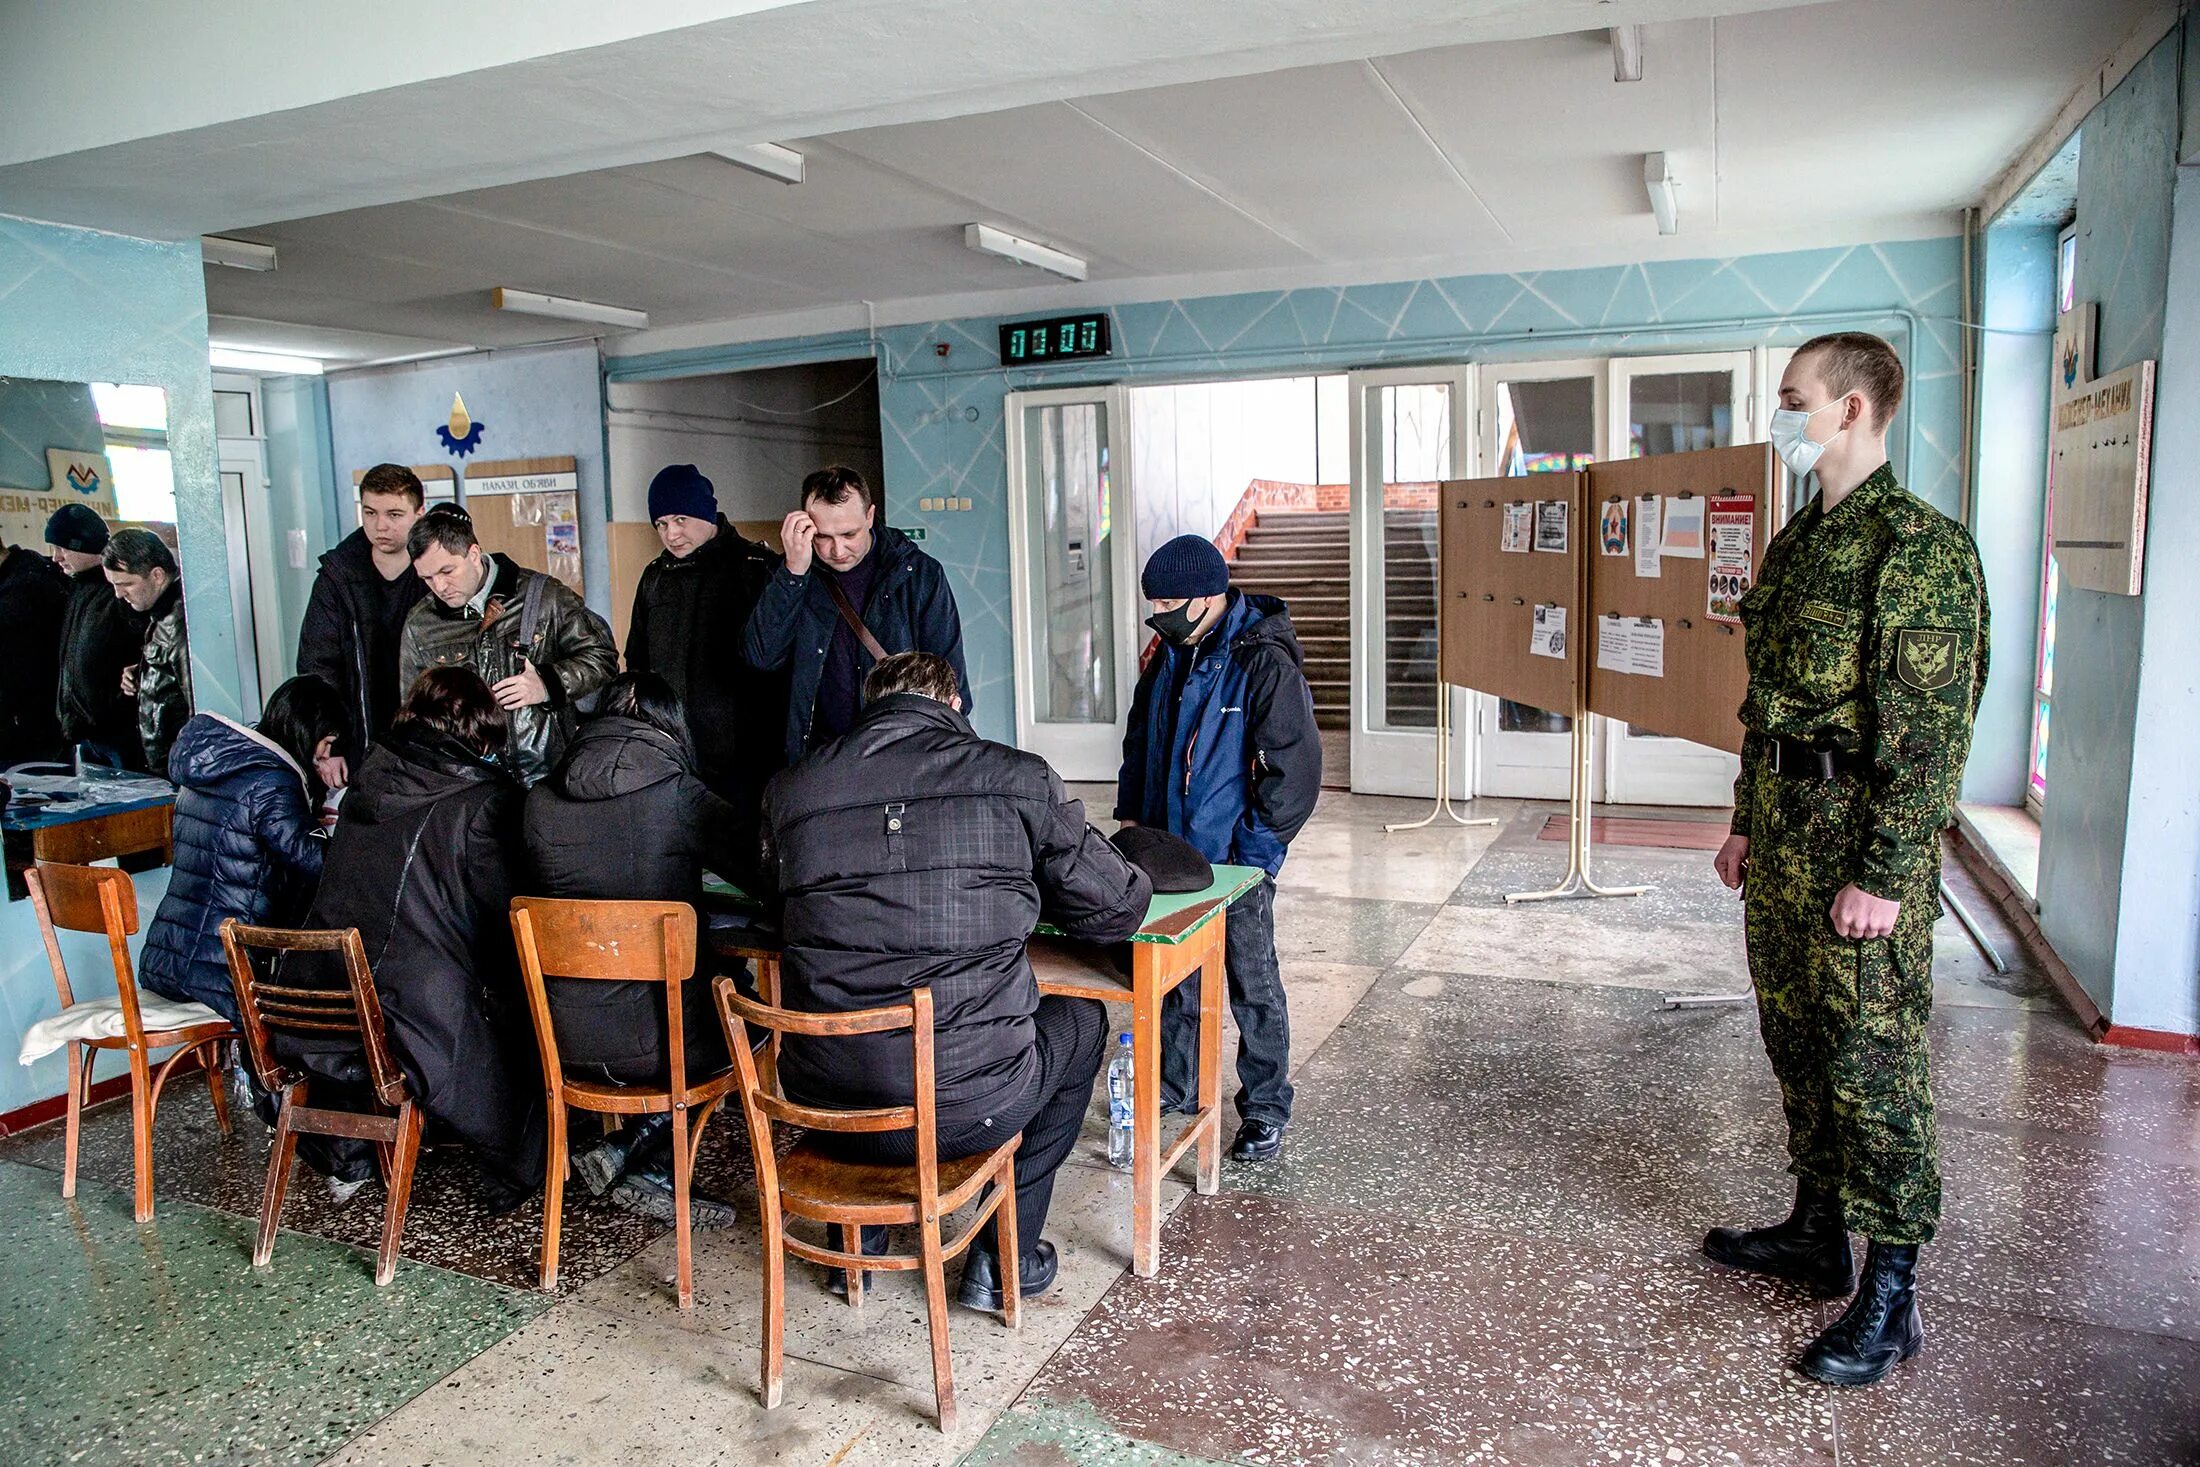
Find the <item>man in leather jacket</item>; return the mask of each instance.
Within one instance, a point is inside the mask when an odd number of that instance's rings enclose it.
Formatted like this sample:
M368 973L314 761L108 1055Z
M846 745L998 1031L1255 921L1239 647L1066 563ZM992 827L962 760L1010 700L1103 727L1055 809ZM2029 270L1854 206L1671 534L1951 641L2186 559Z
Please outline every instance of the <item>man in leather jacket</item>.
M169 751L184 722L193 714L193 699L183 592L176 561L166 544L150 531L130 527L113 533L102 555L102 567L117 597L146 619L141 658L121 674L122 692L136 695L139 737L148 772L165 779Z
M407 616L399 647L399 686L409 689L420 674L433 667L468 666L486 681L511 722L504 760L512 773L530 787L545 777L559 760L576 721L575 702L606 684L618 671L618 653L609 629L570 588L548 574L523 568L502 554L483 551L465 510L440 503L414 523L406 545L415 570L430 591Z

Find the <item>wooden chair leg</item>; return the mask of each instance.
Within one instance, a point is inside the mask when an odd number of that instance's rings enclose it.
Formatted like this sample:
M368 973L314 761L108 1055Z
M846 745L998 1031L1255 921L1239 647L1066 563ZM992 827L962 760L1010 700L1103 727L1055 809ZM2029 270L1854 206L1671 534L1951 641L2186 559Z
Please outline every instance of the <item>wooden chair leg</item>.
M934 1216L920 1219L920 1246L923 1264L939 1428L943 1434L953 1434L956 1422L956 1410L949 1341L949 1320L939 1219Z
M547 1142L543 1205L543 1235L540 1265L539 1286L544 1291L554 1290L558 1285L560 1236L564 1185L569 1163L567 1144L567 1112L561 1096L552 1094L548 1109Z
M65 1130L65 1150L62 1194L63 1198L73 1198L76 1190L78 1152L82 1109L91 1086L91 1070L96 1051L90 1050L79 1041L71 1040L66 1045L68 1088Z
M305 1102L306 1085L292 1085L284 1095L270 1152L268 1176L265 1184L259 1230L252 1257L253 1267L265 1267L270 1260L295 1152L296 1136L291 1123L295 1108Z
M1021 1331L1020 1272L1020 1246L1013 1157L1011 1153L996 1184L995 1227L1003 1301L1002 1319L1006 1327L1013 1331Z
M692 1153L689 1142L688 1112L684 1106L675 1105L672 1112L673 1152L673 1200L676 1249L678 1307L685 1312L693 1307L692 1256L692 1222L690 1202L692 1177Z
M226 1066L223 1062L228 1050L227 1041L215 1040L207 1043L199 1050L201 1063L205 1071L212 1107L221 1133L225 1138L232 1134L226 1087L224 1082Z
M418 1148L421 1120L419 1109L410 1099L401 1103L397 1117L398 1133L393 1149L394 1155L387 1184L386 1206L375 1277L376 1286L386 1286L393 1279L401 1242Z
M847 1270L848 1297L851 1308L861 1313L868 1270L858 1269ZM861 1226L853 1224L836 1225L842 1251L854 1255L861 1256Z
M132 1049L129 1053L131 1068L131 1090L135 1221L142 1223L150 1220L153 1214L152 1151L152 1123L155 1093L147 1066L147 1056L142 1050Z
M784 1316L786 1292L784 1226L776 1195L759 1193L763 1248L762 1299L761 1392L765 1409L777 1408L782 1402L784 1390Z

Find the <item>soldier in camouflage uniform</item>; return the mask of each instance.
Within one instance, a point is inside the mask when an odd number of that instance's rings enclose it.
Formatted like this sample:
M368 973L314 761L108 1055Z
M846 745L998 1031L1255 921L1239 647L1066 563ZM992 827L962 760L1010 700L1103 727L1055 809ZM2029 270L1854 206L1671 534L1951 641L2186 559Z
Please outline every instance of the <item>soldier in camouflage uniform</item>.
M1756 585L1741 602L1750 678L1741 717L1746 733L1733 833L1717 860L1722 881L1744 891L1747 946L1764 1043L1782 1090L1798 1197L1789 1220L1766 1229L1714 1229L1703 1247L1718 1262L1799 1281L1821 1297L1857 1296L1797 1363L1804 1372L1832 1384L1871 1384L1915 1351L1923 1338L1913 1290L1916 1258L1939 1218L1940 1185L1926 1042L1941 834L1956 796L1987 667L1988 612L1981 567L1968 531L1901 488L1885 458L1885 428L1900 401L1903 371L1893 350L1877 337L1843 332L1798 349L1783 381L1773 443L1799 482L1815 469L1820 493L1768 545ZM1848 1231L1869 1239L1864 1279L1857 1285Z

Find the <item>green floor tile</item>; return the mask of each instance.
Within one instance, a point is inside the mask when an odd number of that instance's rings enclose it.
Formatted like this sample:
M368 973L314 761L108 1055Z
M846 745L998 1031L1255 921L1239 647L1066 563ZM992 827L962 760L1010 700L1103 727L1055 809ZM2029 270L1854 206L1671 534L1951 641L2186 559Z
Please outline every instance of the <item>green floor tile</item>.
M1004 1413L961 1463L961 1467L1151 1467L1226 1467L1209 1459L1189 1456L1117 1433L1094 1411L1051 1404L1024 1404Z
M0 1162L0 1443L0 1461L24 1467L40 1463L311 1463L533 1317L548 1301L402 1261L392 1286L376 1289L370 1259L359 1251L300 1234L281 1234L270 1269L250 1268L252 1222L164 1198L152 1223L134 1224L127 1196L86 1182L66 1201L52 1172Z

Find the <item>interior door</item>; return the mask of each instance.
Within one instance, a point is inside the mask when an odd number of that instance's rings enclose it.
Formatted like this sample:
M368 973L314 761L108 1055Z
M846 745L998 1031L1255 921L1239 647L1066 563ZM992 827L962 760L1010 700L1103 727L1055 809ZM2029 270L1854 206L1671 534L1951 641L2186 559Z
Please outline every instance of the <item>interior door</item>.
M1124 389L1103 387L1010 393L1005 407L1009 475L1010 563L1018 746L1041 755L1068 781L1114 781L1120 769L1123 726L1135 688L1141 644L1132 505L1127 455L1121 452L1127 420Z
M1442 480L1469 475L1472 443L1462 424L1469 397L1469 369L1441 367L1363 372L1351 374L1351 436L1354 445L1350 527L1352 578L1350 788L1359 793L1434 796L1438 699L1455 694L1439 681L1437 608L1438 488ZM1460 775L1463 741L1454 741L1455 777Z
M253 567L255 537L263 531L250 512L256 474L265 477L257 459L220 458L219 475L226 541L232 548L228 563L232 624L242 685L238 688L238 701L248 722L259 718L266 692L274 686L258 632L259 619ZM243 556L233 552L243 546ZM272 674L279 680L279 667Z
M1607 363L1596 359L1483 367L1479 419L1487 474L1532 478L1539 473L1581 469L1604 455ZM1474 696L1478 778L1473 788L1477 794L1564 800L1570 791L1571 710L1545 710L1483 693ZM1602 768L1592 761L1593 778Z
M1753 420L1753 352L1741 351L1613 360L1611 373L1609 441L1629 458L1721 447L1763 439ZM1606 798L1615 803L1717 807L1729 803L1740 761L1723 751L1608 721L1603 757Z

